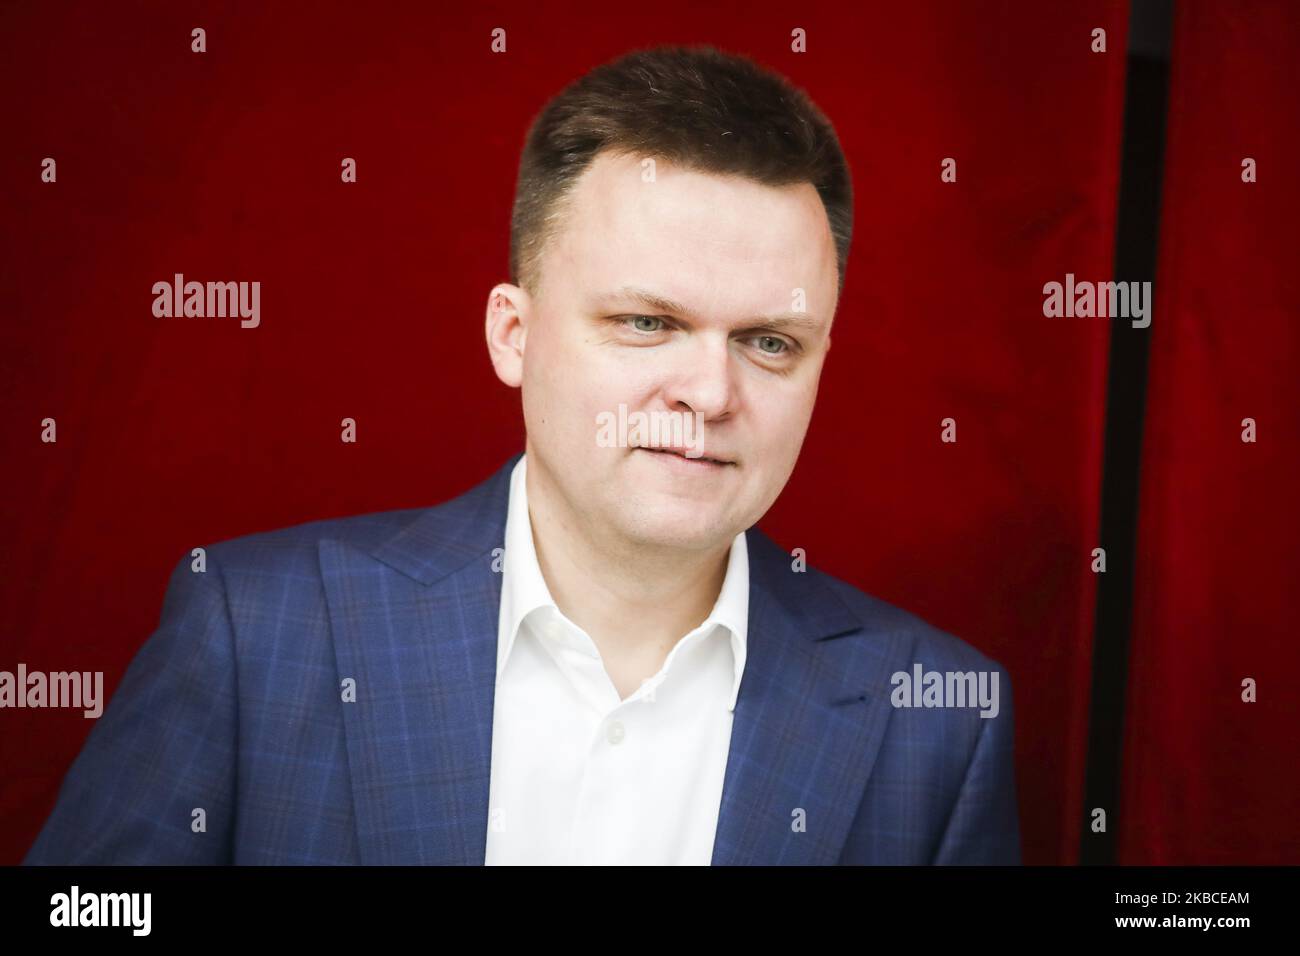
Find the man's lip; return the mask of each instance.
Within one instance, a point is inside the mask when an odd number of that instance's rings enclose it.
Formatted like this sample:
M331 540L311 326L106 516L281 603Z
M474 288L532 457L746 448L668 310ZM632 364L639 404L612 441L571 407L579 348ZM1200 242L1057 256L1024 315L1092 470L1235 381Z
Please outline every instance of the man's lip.
M691 449L681 446L635 446L643 450L655 452L676 454L689 460L708 461L723 465L734 464L734 460L703 454L695 456L689 456L685 453Z

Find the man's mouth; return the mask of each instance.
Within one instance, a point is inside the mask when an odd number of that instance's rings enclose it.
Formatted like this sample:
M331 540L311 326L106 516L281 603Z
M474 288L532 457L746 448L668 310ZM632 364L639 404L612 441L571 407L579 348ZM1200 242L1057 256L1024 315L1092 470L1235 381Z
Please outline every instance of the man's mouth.
M695 454L695 450L677 446L639 446L635 449L659 455L675 456L689 463L718 467L730 466L735 464L734 460L702 454ZM687 455L688 450L691 454Z

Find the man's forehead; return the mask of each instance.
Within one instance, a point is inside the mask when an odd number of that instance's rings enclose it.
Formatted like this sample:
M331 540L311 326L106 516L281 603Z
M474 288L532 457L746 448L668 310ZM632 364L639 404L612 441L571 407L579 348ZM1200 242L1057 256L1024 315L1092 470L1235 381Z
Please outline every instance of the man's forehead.
M731 306L762 313L797 310L800 298L809 312L829 312L834 303L807 301L835 298L837 271L834 245L820 200L811 184L803 183L809 195L797 195L794 187L771 187L735 176L716 176L670 165L657 167L651 180L635 156L602 154L588 171L593 178L579 182L569 197L573 205L555 239L556 265L589 292L592 306L638 299L656 313L701 314L715 307L710 298L721 294Z

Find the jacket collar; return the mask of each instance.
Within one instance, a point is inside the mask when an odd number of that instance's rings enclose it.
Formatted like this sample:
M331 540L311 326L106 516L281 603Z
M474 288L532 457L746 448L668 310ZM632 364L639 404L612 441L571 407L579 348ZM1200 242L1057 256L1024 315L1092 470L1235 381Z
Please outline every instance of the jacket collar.
M516 453L487 480L447 504L420 512L410 524L371 551L373 557L427 587L478 560L496 548L504 549L511 474L524 453ZM842 601L817 575L808 575L808 587L788 588L794 575L789 556L755 525L746 532L751 588L767 586L785 614L802 622L801 636L814 641L856 630L861 623ZM761 552L761 566L755 566L755 547Z
M516 454L486 481L442 506L420 511L397 533L369 551L332 538L319 543L321 570L340 679L356 679L356 701L342 705L362 862L482 864L486 848L493 712L501 586L500 555L504 546L510 475L521 454ZM839 856L890 714L888 676L910 652L910 636L880 628L869 641L833 639L863 631L864 625L818 572L792 570L790 556L756 527L745 532L750 576L746 667L737 698L713 863L833 863ZM800 811L814 816L799 828Z

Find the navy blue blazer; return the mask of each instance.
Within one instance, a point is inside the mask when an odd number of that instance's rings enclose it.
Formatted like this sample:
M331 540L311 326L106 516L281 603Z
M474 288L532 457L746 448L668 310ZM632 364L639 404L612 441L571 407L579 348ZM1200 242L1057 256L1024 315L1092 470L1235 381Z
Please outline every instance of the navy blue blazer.
M482 864L485 856L501 574L493 572L494 549L503 548L509 479L517 454L488 480L441 506L326 520L227 541L209 547L204 573L182 560L171 577L159 628L140 649L62 784L57 803L24 862L38 864ZM813 567L795 572L789 555L754 527L747 532L751 581L746 666L737 702L712 861L716 864L1008 864L1020 862L1010 679L1001 666L962 641ZM895 707L891 674L925 670L998 672L999 716L981 718L977 707ZM344 681L355 680L355 700L344 701Z

